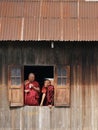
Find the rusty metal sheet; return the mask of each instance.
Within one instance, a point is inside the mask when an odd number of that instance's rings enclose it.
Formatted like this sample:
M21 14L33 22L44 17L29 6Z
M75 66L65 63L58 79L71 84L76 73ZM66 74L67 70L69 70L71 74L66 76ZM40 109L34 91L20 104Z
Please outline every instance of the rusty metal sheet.
M1 17L1 12L2 6L2 2L0 2L0 15Z
M98 3L96 2L80 2L79 7L79 17L82 18L93 18L91 19L95 18L98 18Z
M39 1L48 2L63 2L68 1L66 2L75 1L79 1L77 0L0 0L1 3L1 1L6 2L35 2ZM86 1L84 0L79 0L82 1Z
M24 40L38 40L38 33L39 29L38 31L39 25L39 19L37 18L25 18L24 23Z
M78 40L78 23L77 19L63 19L63 40L67 40L65 41L72 40L73 41L74 40Z
M97 28L98 20L97 22L98 14L98 3L96 2L86 2L83 0L56 0L15 0L13 3L13 0L1 0L0 3L0 7L1 27L1 32L0 39L15 39L15 38L19 40L21 39L30 40L41 40L39 39L46 40L79 40L80 37L80 40L97 40L98 38L97 34L98 34ZM15 30L14 33L13 32L12 34L13 30ZM11 32L9 31L12 30Z
M61 38L61 26L60 19L41 19L40 24L40 34L39 39L44 40L60 40Z
M1 36L1 17L0 19L0 38Z
M39 17L40 11L40 2L36 1L34 2L22 2L24 3L23 6L23 16L26 17Z
M74 1L78 1L76 0L44 0L42 1L53 2L67 2Z
M98 40L98 20L96 19L81 19L80 22L80 30L79 28L80 32L79 30L80 35L79 33L80 37L80 40Z
M51 2L47 1L49 2L43 2L41 8L41 17L50 18L59 18L61 15L61 8L60 3L56 2Z
M1 21L1 32L0 39L3 40L20 40L21 38L21 24L22 26L21 18L2 18Z
M69 17L73 18L77 18L78 12L77 8L78 10L77 4L79 3L75 2L63 2L63 7L62 5L63 11L63 18Z
M0 2L0 13L1 11L0 16L3 17L22 17L23 15L23 3L21 2Z

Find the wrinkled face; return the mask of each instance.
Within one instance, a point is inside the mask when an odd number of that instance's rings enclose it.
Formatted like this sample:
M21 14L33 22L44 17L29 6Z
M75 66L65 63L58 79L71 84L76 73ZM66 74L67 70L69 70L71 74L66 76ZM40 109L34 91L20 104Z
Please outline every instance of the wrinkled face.
M47 87L52 84L51 83L49 80L48 81L47 79L44 83L44 86Z
M32 82L35 80L35 75L32 73L30 73L28 79L31 83Z

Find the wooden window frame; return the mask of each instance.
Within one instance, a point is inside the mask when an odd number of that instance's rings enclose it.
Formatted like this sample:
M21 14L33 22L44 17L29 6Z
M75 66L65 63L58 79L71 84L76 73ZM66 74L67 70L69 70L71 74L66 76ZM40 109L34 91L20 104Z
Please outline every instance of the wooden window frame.
M55 81L54 79L55 85L55 91L54 102L54 106L56 106L61 107L59 106L63 107L61 106L70 107L71 101L71 97L70 99L71 95L71 78L70 69L70 65L57 65L55 68L55 73L54 71L55 75ZM68 80L67 84L63 85L59 85L56 83L58 83L57 79L58 81L58 76L57 72L58 66L65 67L66 71L67 69L68 76ZM59 92L60 90L62 95L64 90L66 94L64 95L65 97L67 93L68 94L66 100L69 100L66 102L65 100L65 103L63 102L64 103L60 102L58 103L57 99L58 101L58 94L60 98L60 96L61 96ZM62 96L60 100L64 99L62 98Z
M67 84L66 84L62 86L63 85L58 85L57 83L57 79L58 75L57 73L58 65L32 65L26 64L27 65L23 64L25 65L9 65L8 68L9 72L8 70L8 84L9 94L9 98L10 106L14 107L12 106L17 106L17 107L19 106L24 106L24 100L22 103L18 104L18 106L17 105L17 103L11 104L11 89L20 89L20 86L12 86L11 88L11 80L10 76L11 76L10 68L11 68L15 67L14 68L20 67L22 68L21 75L22 86L24 82L24 66L44 66L42 67L47 66L53 66L53 70L54 76L53 74L54 84L54 106L62 106L69 107L71 102L70 100L71 98L70 99L71 92L70 94L71 88L70 79L71 81L70 73L70 65L59 65L59 66L63 67L62 66L66 68L64 69L68 69L65 67L68 67L69 68L68 72L69 70L68 75L68 79L69 79ZM68 96L68 102L66 103L59 102L58 104L57 99L58 98L57 95L58 97L57 92L59 95L59 91L62 91L64 95L64 91L66 95L67 90L69 95ZM23 101L24 99L24 86L22 90L23 92ZM66 77L65 75L64 77ZM66 96L65 94L64 96ZM62 97L61 98L62 100Z
M19 65L9 65L8 68L8 91L9 103L10 107L19 107L24 106L24 91L23 78L24 80L23 71L23 66ZM12 85L11 82L11 69L13 68L20 68L21 72L21 84L19 85ZM16 103L18 102L14 103L16 102L13 102L13 94L14 96L13 91L17 90L15 91L19 90L20 92L20 96L22 95L23 95L21 100L21 97L20 97L21 101L20 99L20 102Z

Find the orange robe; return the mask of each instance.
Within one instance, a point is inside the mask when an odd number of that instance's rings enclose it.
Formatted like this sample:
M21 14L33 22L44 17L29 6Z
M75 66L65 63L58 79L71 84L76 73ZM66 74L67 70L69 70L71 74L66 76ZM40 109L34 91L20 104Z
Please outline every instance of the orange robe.
M51 85L47 87L47 88L43 86L42 91L42 93L45 93L46 95L44 103L44 105L48 106L46 105L53 105L54 103L54 86Z
M30 91L26 93L25 91L25 105L36 106L40 105L39 104L39 92L38 92L32 88L29 87L32 85L37 88L38 87L40 87L38 82L37 81L33 81L31 84L30 82L25 85L25 90L29 90Z

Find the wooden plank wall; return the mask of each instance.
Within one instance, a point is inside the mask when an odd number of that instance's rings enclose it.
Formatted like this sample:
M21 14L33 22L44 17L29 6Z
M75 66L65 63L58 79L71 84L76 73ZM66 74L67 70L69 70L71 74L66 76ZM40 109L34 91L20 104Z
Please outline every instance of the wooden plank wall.
M0 89L0 130L98 130L98 75L98 45L87 46L85 47L77 45L79 44L69 46L64 43L65 44L60 43L60 44L55 43L54 49L52 49L49 43L45 44L44 43L40 44L41 43L32 44L34 43L28 44L18 44L18 47L16 43L12 44L8 44L10 45L4 44L0 45L0 84L1 82ZM33 64L37 65L42 64L48 64L46 65L53 64L70 64L71 66L71 104L70 108L63 108L65 107L58 108L52 107L54 108L50 109L47 107L32 107L26 106L21 108L17 108L9 109L8 101L7 76L7 68L9 64Z
M84 0L1 0L0 3L0 40L62 40L60 41L65 40L65 41L72 40L70 41L79 40L98 40L98 34L97 36L98 30L98 2L87 2Z

